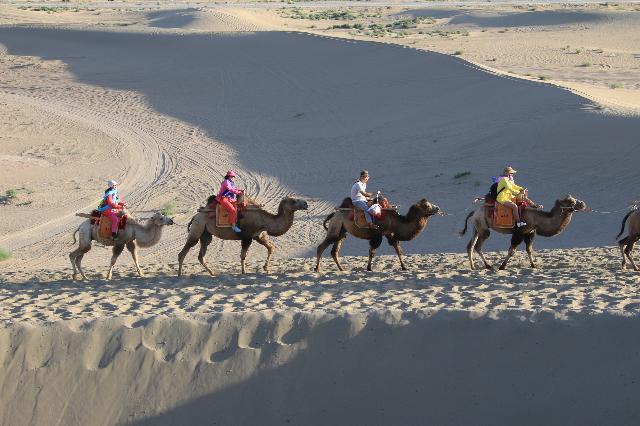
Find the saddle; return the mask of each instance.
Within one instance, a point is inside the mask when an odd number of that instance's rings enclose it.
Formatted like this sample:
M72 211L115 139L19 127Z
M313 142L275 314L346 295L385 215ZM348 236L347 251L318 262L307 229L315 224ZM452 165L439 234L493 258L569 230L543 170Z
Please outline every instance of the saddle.
M351 221L352 219L357 228L369 228L369 225L366 219L363 209L354 206L352 207L348 217ZM385 211L392 210L389 203L387 198L382 198L379 202L381 209L379 215L372 214L375 223L377 221L383 220L385 216ZM368 201L368 206L371 207L374 203L372 200Z
M485 215L488 221L492 226L493 228L506 229L510 229L516 226L515 215L514 217L512 209L494 201L490 203L485 203ZM516 201L519 211L520 217L523 217L525 209L528 205L528 203L521 201Z
M229 229L232 225L229 219L229 214L227 210L225 210L214 198L207 204L206 209L209 210L208 217L216 220L216 227L222 228L229 227ZM237 200L232 202L236 206L238 214L238 219L241 219L243 217L242 213L247 210L247 203L245 202L238 204Z
M111 220L109 217L101 215L101 213L94 209L91 213L91 224L93 225L98 224L99 228L99 232L98 233L101 238L112 238L111 227ZM125 215L119 218L118 229L121 230L126 227L128 215Z

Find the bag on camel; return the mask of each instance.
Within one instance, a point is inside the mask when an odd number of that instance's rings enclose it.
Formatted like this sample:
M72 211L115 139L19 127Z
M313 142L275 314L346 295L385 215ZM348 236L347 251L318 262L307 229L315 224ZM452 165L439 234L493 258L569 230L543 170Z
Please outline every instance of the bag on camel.
M487 195L487 197L488 201L492 201L494 202L497 200L498 194L504 190L504 188L503 188L499 191L497 190L499 182L498 180L494 178L494 182L491 186Z
M367 212L372 216L376 218L378 218L381 216L382 212L382 208L379 203L375 203L368 208Z

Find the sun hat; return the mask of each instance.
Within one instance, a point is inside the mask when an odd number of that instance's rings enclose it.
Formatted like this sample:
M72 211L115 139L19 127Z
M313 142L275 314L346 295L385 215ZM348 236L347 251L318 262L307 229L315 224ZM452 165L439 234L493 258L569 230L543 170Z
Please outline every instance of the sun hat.
M229 177L234 177L236 176L236 172L233 170L228 170L226 174Z
M518 172L510 166L507 166L503 171L503 175L514 174Z
M118 183L116 180L110 179L108 181L108 186L111 188L119 184Z

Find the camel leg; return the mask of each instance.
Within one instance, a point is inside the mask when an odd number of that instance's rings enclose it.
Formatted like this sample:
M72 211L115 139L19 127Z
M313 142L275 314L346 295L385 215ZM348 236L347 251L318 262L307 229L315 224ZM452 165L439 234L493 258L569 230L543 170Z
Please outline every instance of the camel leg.
M178 257L178 276L181 276L182 274L183 263L185 258L187 254L190 250L193 247L198 243L198 239L196 238L188 237L187 241L184 246L182 250L179 252Z
M479 236L477 231L474 227L473 235L467 246L467 251L468 257L470 264L471 269L474 271L475 267L473 259L473 252Z
M268 234L266 232L262 232L259 236L255 238L255 241L267 248L267 258L263 267L264 272L269 272L270 268L270 263L272 255L274 251L274 247L268 238Z
M485 241L489 238L490 234L490 230L485 230L481 236L479 234L477 242L475 245L475 250L481 258L484 264L486 269L492 270L494 269L492 265L488 263L481 249Z
M320 263L322 255L324 251L329 245L333 244L332 253L332 257L335 251L334 260L338 266L339 270L343 270L340 265L339 260L336 260L340 247L342 243L337 248L338 251L336 251L336 246L340 240L344 240L346 238L346 234L344 232L340 232L339 236L333 237L327 235L317 248L317 260L315 270L315 272L320 272Z
M315 272L320 272L320 263L322 255L324 251L331 243L330 239L327 237L318 245L316 254L317 256L315 270Z
M91 248L91 246L87 247L75 249L69 256L74 270L73 276L73 280L76 280L77 277L76 266L81 275L83 280L88 280L83 271L81 267L81 261L83 257Z
M369 250L369 255L367 267L367 271L372 271L372 260L375 255L376 250L380 245L382 242L382 235L375 235L369 242L370 247Z
M241 271L243 274L246 273L246 256L249 248L252 242L252 238L243 238L241 242Z
M537 266L534 261L533 254L533 242L535 238L536 233L530 233L532 234L527 234L524 238L524 239L526 246L526 251L530 261L531 268L537 268Z
M76 249L69 254L69 258L72 265L73 270L72 277L73 280L76 280L77 276L77 270L76 263L75 263L77 255L78 249Z
M622 259L621 270L625 270L626 266L627 256L625 252L625 249L628 243L628 241L629 237L625 237L625 238L620 240L618 244L619 244L619 248L621 253Z
M624 251L631 264L632 268L636 271L640 270L639 269L636 264L632 256L632 254L635 244L637 240L636 238L633 238L627 246Z
M340 263L339 256L339 252L343 243L347 236L341 235L341 239L340 237L333 245L331 252L332 257L337 266L340 271L344 271Z
M524 237L521 233L516 233L512 234L512 239L510 248L509 248L507 256L502 263L499 268L500 270L504 270L505 269L510 258L512 257L516 250L518 245L521 243Z
M390 236L387 236L388 243L394 248L399 259L402 271L403 270L407 270L407 269L403 260L403 252L400 246L400 242L396 239Z
M200 248L198 256L198 259L200 263L207 271L211 276L215 275L214 271L209 267L205 260L205 256L209 245L212 241L213 237L207 230L200 236Z
M113 268L117 260L117 259L122 252L124 250L125 246L124 244L118 244L120 245L115 245L112 250L112 256L109 269L106 277L107 281L112 279L112 274Z
M137 251L138 247L135 241L136 240L126 243L126 247L131 254L136 268L138 273L140 277L144 277L144 275L140 267L138 260L138 255Z

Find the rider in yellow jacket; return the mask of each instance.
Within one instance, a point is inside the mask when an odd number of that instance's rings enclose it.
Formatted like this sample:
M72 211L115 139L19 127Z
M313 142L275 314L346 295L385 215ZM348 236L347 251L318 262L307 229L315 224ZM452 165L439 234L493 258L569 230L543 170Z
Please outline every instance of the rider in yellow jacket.
M523 187L516 185L513 179L513 175L517 172L510 165L503 170L503 177L498 181L497 192L498 193L496 201L501 204L510 207L513 211L514 216L516 219L516 226L521 227L526 225L526 222L522 221L519 215L518 208L515 202L514 203L515 198L524 193L527 190Z

